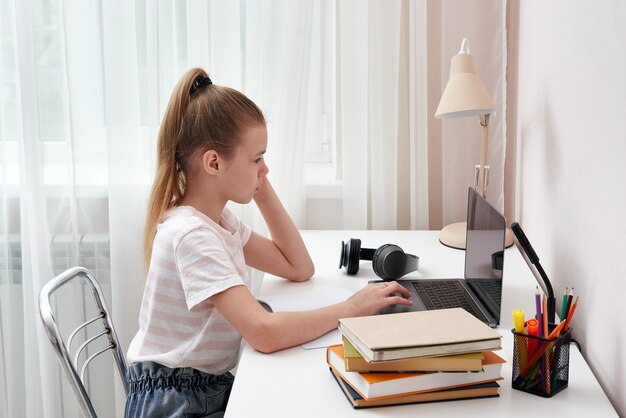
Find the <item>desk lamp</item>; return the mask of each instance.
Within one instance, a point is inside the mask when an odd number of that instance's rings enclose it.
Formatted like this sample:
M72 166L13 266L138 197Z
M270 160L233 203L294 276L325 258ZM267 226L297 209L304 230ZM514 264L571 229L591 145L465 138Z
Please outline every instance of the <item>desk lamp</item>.
M434 117L441 119L478 116L482 131L480 162L475 168L474 185L481 196L486 197L489 173L489 167L486 163L488 147L488 133L489 117L495 110L495 105L486 88L476 73L474 61L470 53L469 41L463 38L459 53L452 57L450 69L450 77L445 88ZM440 243L450 247L460 249L465 249L466 233L467 226L466 221L445 226L440 232ZM511 234L507 228L506 235L506 247L510 246L513 242Z

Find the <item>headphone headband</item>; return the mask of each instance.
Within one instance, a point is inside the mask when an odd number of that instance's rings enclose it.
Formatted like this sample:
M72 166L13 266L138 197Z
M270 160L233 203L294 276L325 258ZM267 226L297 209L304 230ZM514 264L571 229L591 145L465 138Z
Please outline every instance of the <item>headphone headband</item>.
M339 268L346 266L348 275L353 275L357 273L359 268L359 260L371 260L373 269L376 275L387 281L396 279L418 269L419 257L412 254L406 254L399 246L392 244L386 244L376 249L362 248L360 239L350 239L347 244L342 241Z

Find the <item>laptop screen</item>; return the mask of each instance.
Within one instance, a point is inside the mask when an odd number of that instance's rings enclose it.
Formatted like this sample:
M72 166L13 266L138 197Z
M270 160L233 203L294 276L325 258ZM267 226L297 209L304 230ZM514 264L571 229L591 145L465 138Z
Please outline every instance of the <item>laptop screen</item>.
M474 188L470 186L468 198L467 233L466 241L465 274L465 279L502 279L503 256L505 232L505 218L483 198Z
M504 259L504 247L506 222L504 217L471 186L468 193L467 234L466 239L465 270L465 281L477 294L483 303L499 323Z

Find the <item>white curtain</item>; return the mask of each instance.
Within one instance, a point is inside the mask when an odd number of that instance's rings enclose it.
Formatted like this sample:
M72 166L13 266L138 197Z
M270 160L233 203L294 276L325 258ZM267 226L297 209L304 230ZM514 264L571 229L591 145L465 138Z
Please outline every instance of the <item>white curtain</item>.
M427 73L417 64L426 51L416 48L425 37L426 29L421 20L426 7L418 2L370 0L366 2L351 0L339 2L338 20L339 34L338 39L339 59L337 77L340 127L339 132L339 161L343 184L343 226L347 229L424 229L428 228L427 161L427 136L417 122L424 109L419 98L427 95L423 84L416 84L415 80L424 79Z
M136 331L143 281L141 239L147 196L153 172L158 125L174 84L189 67L201 66L209 72L214 82L243 90L260 105L268 117L270 137L268 155L272 180L297 223L303 214L303 134L306 128L312 20L321 2L263 1L167 1L1 0L0 101L0 177L2 184L0 207L1 262L0 271L0 417L42 417L79 416L76 402L40 324L36 300L43 283L67 268L81 264L93 270L105 291L124 350ZM89 380L97 409L121 417L124 399L110 364L96 365L98 371ZM253 207L234 207L255 228L264 230Z

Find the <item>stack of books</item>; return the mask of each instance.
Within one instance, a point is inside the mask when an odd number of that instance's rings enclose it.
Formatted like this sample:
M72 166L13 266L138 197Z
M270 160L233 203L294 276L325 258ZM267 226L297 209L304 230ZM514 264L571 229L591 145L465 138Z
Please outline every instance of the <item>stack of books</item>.
M327 350L327 363L340 388L355 408L475 398L497 397L499 388L497 381L502 380L501 366L506 361L492 351L501 349L501 335L463 309L455 308L431 311L412 312L340 319L339 323L343 344L330 346Z

